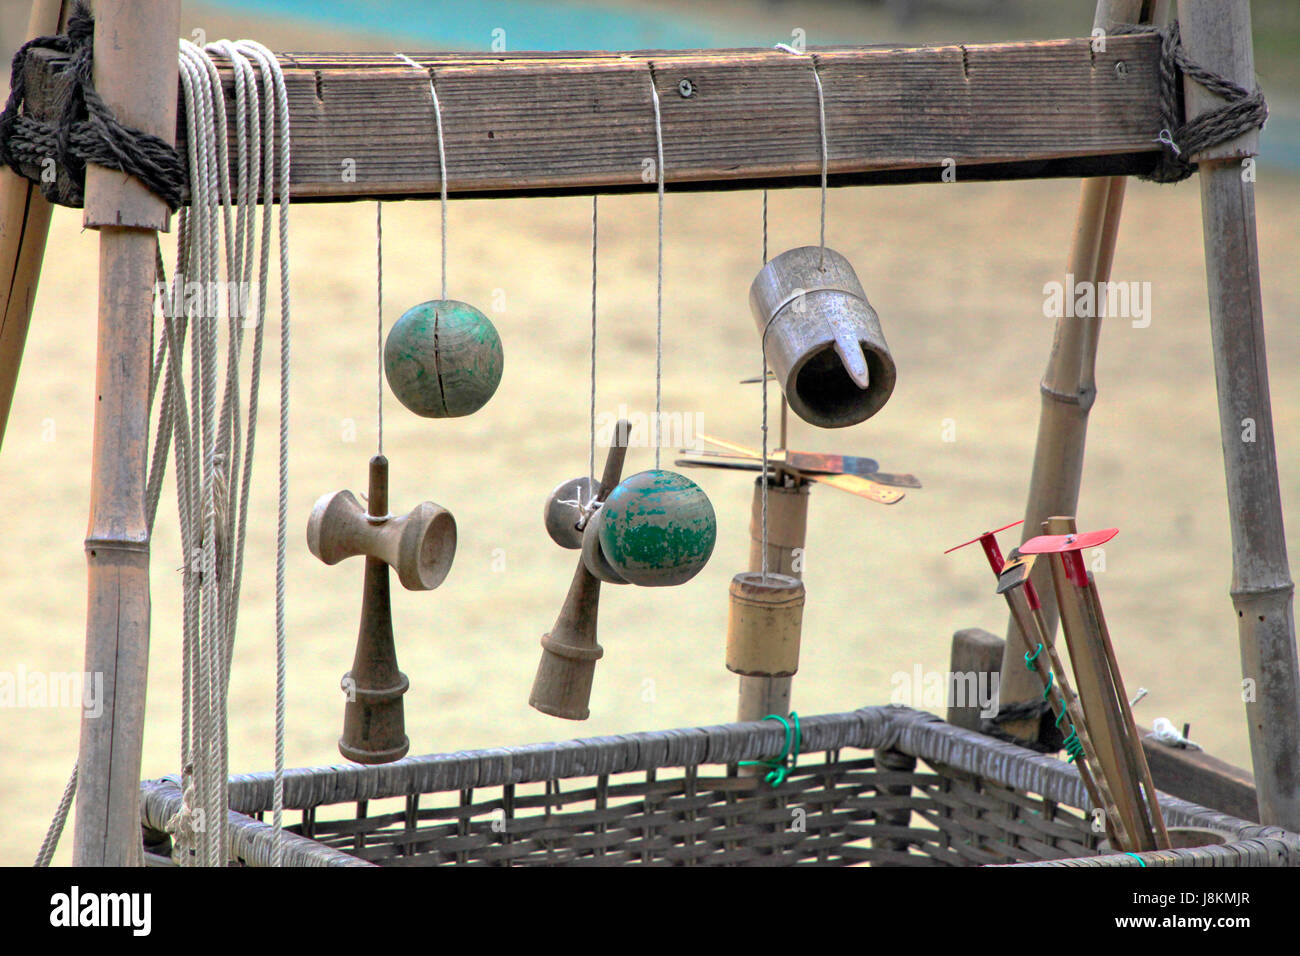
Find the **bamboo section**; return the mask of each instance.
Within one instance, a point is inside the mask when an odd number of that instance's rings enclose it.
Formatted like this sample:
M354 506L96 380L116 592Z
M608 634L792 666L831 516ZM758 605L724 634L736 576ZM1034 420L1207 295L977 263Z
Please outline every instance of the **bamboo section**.
M100 230L99 319L90 517L86 545L88 564L88 611L85 671L102 676L106 702L101 717L82 717L74 863L79 866L128 866L142 863L138 801L147 678L150 610L149 539L144 507L157 229L167 226L169 212L162 202L125 174L97 167L87 167L85 224ZM123 123L169 139L175 133L179 0L100 0L95 4L94 75L95 88Z
M0 448L3 442L26 341L46 243L52 208L37 186L6 167L0 167ZM62 23L64 0L33 0L29 21L28 40L57 33Z
M1040 386L1041 411L1025 513L1022 542L1038 534L1043 521L1053 515L1077 515L1089 414L1096 397L1095 367L1101 323L1099 317L1079 318L1066 315L1057 320L1049 360ZM1096 283L1109 281L1126 183L1122 176L1086 180L1083 184L1067 271L1077 282ZM1030 648L1013 619L1008 622L1001 686L1005 703L1019 703L1033 696L1033 686L1017 665ZM1144 3L1140 0L1098 0L1093 27L1108 30L1119 24L1142 22L1145 11L1148 22L1161 23L1167 15L1167 3ZM1042 600L1042 616L1049 645L1055 640L1058 612L1048 562L1038 562L1032 579Z
M801 579L811 484L806 481L797 481L790 487L781 484L781 472L776 471L776 484L769 484L767 565L768 571ZM770 714L786 715L791 711L792 677L740 676L737 721L758 721ZM763 568L762 518L762 475L755 482L751 508L749 570L761 572Z
M1300 681L1293 612L1293 585L1288 564L1269 389L1255 222L1254 183L1244 162L1257 154L1258 134L1254 131L1198 156L1211 329L1230 518L1233 561L1231 596L1237 613L1248 726L1261 822L1300 830ZM1250 90L1255 86L1249 6L1245 0L1180 0L1178 7L1184 45L1193 60ZM1184 86L1189 117L1222 103L1189 80Z

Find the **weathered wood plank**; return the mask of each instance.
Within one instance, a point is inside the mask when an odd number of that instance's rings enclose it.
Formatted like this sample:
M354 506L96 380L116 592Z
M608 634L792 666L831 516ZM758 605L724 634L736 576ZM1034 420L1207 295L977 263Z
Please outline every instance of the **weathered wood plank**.
M1140 736L1154 782L1158 789L1206 807L1250 821L1258 821L1259 817L1254 779L1250 772L1201 751L1166 746L1149 736L1147 728L1141 728Z
M809 184L820 174L820 139L811 59L770 50L632 54L485 55L409 54L424 70L404 65L395 54L280 53L288 88L293 136L292 189L296 201L435 196L439 189L438 155L428 76L433 75L443 110L450 194L462 196L653 189L655 144L650 88L652 74L662 103L666 180L676 188L725 188ZM1156 157L1158 38L1147 36L1109 37L1105 52L1094 51L1088 39L958 46L828 49L815 52L825 91L831 184L939 180L945 159L954 161L957 180L1059 175L1123 175L1147 169ZM683 79L691 83L689 97L679 91Z

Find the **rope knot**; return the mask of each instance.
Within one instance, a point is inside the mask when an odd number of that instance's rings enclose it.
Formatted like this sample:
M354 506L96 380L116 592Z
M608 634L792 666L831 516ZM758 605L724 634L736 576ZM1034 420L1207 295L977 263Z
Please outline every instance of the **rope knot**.
M185 167L176 148L160 138L120 123L95 90L92 81L94 20L85 3L79 0L69 19L66 34L40 37L23 44L12 61L10 95L0 120L0 159L18 174L36 183L49 202L78 208L84 205L85 168L88 163L122 171L138 179L174 211L180 207L186 182ZM27 100L26 65L34 50L49 50L69 58L56 72L68 85L41 105L43 113L53 114L54 119L38 118Z

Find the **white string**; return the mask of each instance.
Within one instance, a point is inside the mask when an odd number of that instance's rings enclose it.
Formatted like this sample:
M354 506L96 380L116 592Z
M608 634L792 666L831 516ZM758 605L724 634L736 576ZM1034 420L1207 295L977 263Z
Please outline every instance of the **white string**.
M377 269L377 349L376 357L377 367L377 409L378 455L383 456L384 423L383 418L383 252L382 245L383 239L382 202L376 202L376 247Z
M597 339L597 295L598 211L598 196L592 195L592 227L591 314L590 371L589 436L589 476L591 480L589 501L580 503L580 507L587 509L596 496L595 457L596 386L597 365L596 361Z
M821 152L819 270L824 271L824 262L828 177L828 142L825 111L824 91L815 54L802 52L785 43L777 43L776 49L798 56L809 56L812 66L818 101L819 128Z
M766 345L767 334L773 319L769 319L764 328L761 340L762 369L760 379L762 410L761 419L762 461L761 484L761 545L762 559L761 568L762 580L766 582L769 567L768 546L768 411ZM764 189L762 196L762 265L766 266L768 259L768 190Z
M657 264L655 412L653 435L655 454L655 470L660 468L661 443L660 438L661 418L663 337L662 333L664 253L664 210L665 178L663 140L659 97L655 83L653 64L648 64L651 94L654 111L657 155L656 165L658 205L657 228Z
M414 68L423 72L428 76L437 134L439 161L441 221L441 299L447 300L447 215L448 177L441 108L432 69L426 70L411 58L401 53L395 53L397 57Z

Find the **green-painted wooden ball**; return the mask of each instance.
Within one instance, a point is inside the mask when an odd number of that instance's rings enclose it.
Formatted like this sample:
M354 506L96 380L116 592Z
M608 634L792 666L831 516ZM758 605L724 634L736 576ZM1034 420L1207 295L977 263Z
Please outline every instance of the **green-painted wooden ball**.
M716 542L716 516L708 497L698 485L681 474L665 470L649 470L632 476L621 483L610 493L604 505L599 533L603 552L610 565L629 582L644 586L670 586L687 582L706 565Z
M433 419L470 415L483 407L496 391L502 376L504 360L501 340L491 321L472 305L454 300L434 300L419 304L404 313L389 332L384 349L385 372L391 389L401 403L416 414Z

